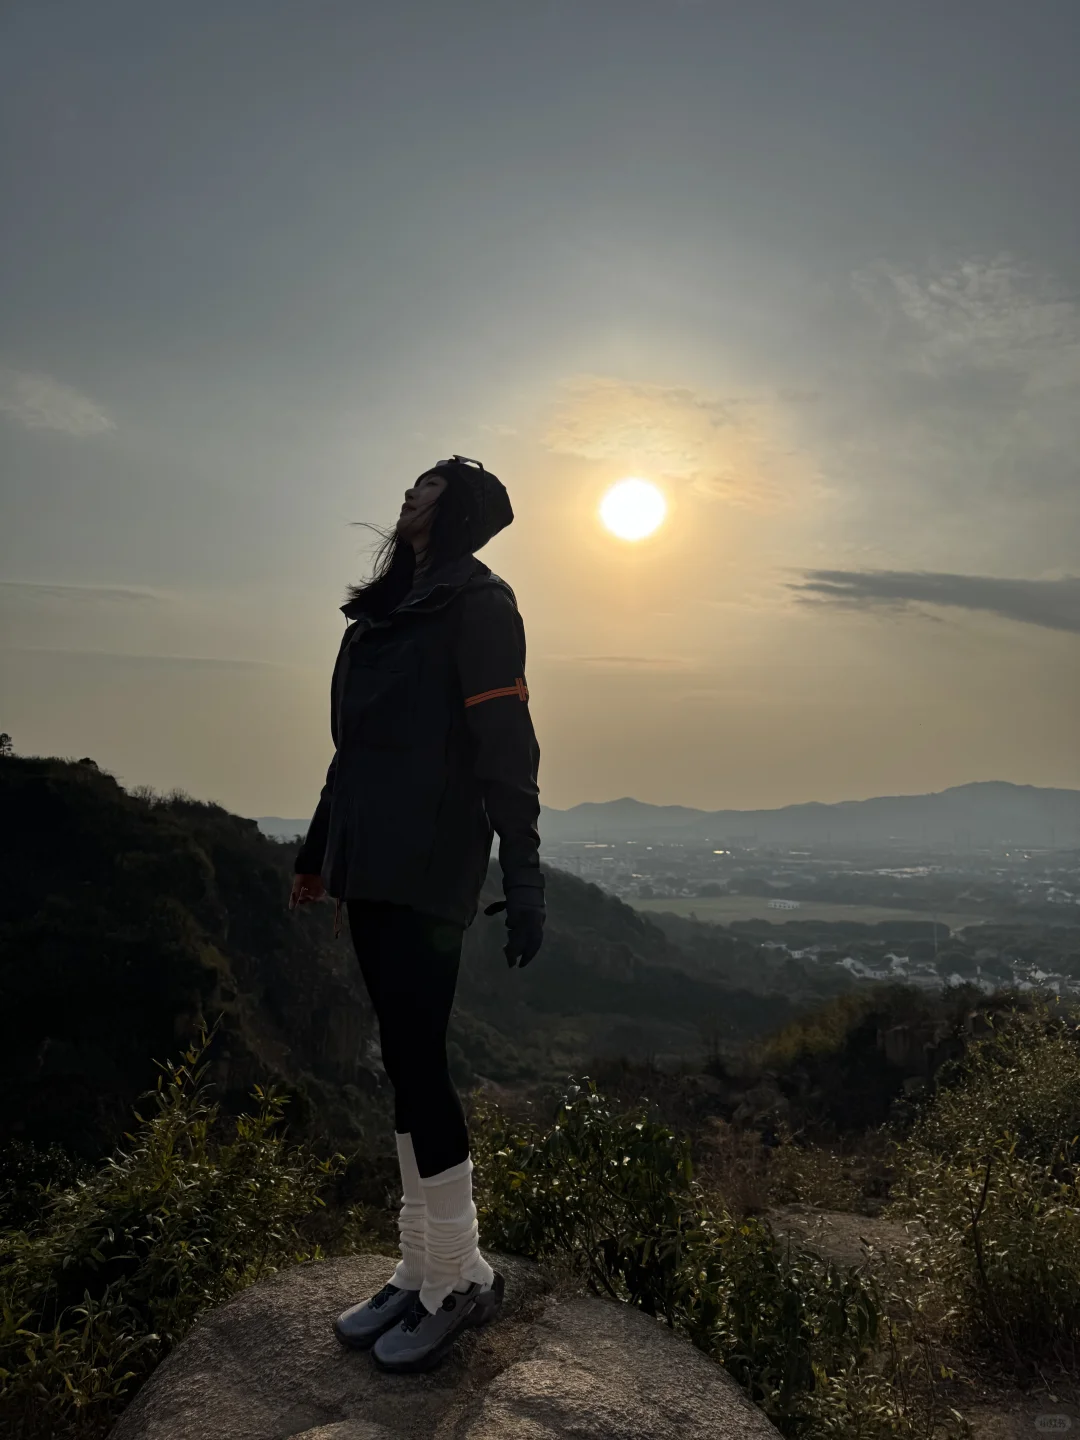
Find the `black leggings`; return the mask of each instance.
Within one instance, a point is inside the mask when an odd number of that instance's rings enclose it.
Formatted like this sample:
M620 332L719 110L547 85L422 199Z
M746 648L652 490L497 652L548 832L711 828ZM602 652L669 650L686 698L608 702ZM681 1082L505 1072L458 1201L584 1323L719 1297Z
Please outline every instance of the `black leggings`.
M379 1025L383 1065L395 1091L395 1130L411 1135L419 1173L426 1179L466 1160L469 1152L469 1139L463 1109L449 1072L446 1047L447 1029L454 999L464 929L402 905L353 898L345 902L352 940Z

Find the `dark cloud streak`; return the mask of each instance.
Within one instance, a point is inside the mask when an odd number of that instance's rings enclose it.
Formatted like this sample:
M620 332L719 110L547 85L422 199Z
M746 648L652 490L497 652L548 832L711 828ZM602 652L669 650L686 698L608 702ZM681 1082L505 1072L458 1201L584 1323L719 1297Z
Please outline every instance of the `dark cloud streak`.
M204 669L227 670L276 670L285 668L277 663L255 659L223 657L171 655L156 655L121 651L64 649L45 646L26 646L0 645L0 655L16 655L26 657L48 657L49 663L74 662L95 666L149 667L170 670L200 670Z
M41 599L56 599L64 601L89 602L119 602L157 600L162 598L152 590L118 586L57 584L0 580L0 598L6 593L14 598Z
M918 605L959 608L995 614L1005 619L1071 633L1080 633L1080 576L1051 580L1020 580L985 576L927 572L814 570L806 572L803 582L789 586L804 602L830 604L847 608L905 610Z

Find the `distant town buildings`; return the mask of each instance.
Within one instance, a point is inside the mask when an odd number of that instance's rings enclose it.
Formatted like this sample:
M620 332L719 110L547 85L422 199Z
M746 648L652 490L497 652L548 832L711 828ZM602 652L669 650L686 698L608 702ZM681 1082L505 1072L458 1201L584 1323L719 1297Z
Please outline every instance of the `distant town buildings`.
M966 983L988 993L1000 986L1080 998L1080 850L997 850L953 856L925 854L913 845L857 849L850 854L754 844L744 848L731 839L696 844L645 836L637 840L602 840L598 835L588 841L542 841L543 862L569 871L633 905L642 901L659 910L670 900L674 912L748 932L752 916L776 926L771 935L759 930L759 953L780 967L799 964L824 994L834 982L899 982L930 990Z

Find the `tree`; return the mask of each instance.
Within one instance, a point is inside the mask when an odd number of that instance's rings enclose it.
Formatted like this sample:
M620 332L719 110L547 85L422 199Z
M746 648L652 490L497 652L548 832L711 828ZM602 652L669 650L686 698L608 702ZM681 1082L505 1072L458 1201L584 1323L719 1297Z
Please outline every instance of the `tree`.
M11 736L6 732L0 732L0 756L11 756L13 753L13 744Z
M945 975L955 973L963 976L974 976L979 972L980 966L974 956L963 950L956 948L949 948L940 954L938 962L938 972Z

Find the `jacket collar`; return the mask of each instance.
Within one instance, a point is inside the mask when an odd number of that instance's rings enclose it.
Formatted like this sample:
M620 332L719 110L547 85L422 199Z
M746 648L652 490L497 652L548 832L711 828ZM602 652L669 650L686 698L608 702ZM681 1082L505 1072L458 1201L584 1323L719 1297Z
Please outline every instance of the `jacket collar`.
M424 577L420 584L382 621L372 623L360 600L350 601L340 607L348 620L369 619L369 626L388 624L393 617L406 612L433 611L445 605L471 580L489 574L489 569L471 553L443 565Z

